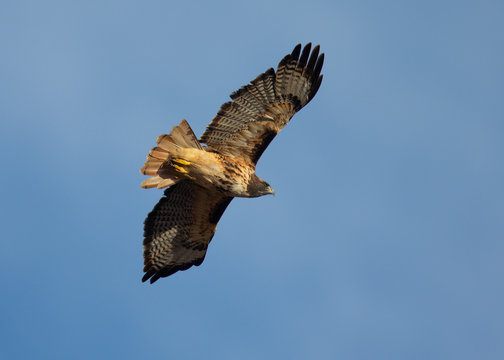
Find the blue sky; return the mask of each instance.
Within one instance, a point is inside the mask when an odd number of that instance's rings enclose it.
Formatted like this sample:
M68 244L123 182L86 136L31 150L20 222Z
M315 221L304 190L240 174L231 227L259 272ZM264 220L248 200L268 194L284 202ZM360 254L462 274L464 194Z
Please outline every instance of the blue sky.
M0 152L2 166L0 275L2 284L0 334L1 359L182 358L248 359L269 358L304 359L500 359L504 357L504 190L504 18L504 6L499 1L227 1L171 3L164 1L109 1L57 2L2 1L0 8ZM142 221L161 196L161 190L142 190L140 168L155 139L185 117L199 136L229 94L277 62L296 45L310 41L320 45L325 54L324 81L315 99L295 117L264 153L256 172L273 186L277 197L234 200L221 220L204 264L150 285L141 283Z

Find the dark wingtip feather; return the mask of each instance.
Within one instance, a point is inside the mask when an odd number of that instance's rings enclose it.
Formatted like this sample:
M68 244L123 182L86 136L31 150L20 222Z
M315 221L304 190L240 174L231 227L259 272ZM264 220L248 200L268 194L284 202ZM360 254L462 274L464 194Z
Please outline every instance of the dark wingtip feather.
M158 273L157 273L151 278L150 279L150 283L152 284L160 278L162 276Z
M318 58L316 63L315 66L313 74L313 79L317 79L319 76L323 65L324 59L324 53L322 53Z
M291 54L291 57L296 60L298 59L301 49L301 44L297 44L293 50Z
M324 75L320 75L318 79L314 84L311 89L310 95L310 99L314 97L318 90L322 82L323 76Z
M301 56L298 62L298 67L300 68L304 68L308 60L308 57L310 53L311 47L311 43L307 43L303 49Z
M142 283L150 279L151 284L155 282L161 278L167 277L179 271L184 271L188 269L193 266L197 266L201 265L204 260L205 256L204 254L203 256L195 260L191 263L187 263L179 265L171 266L166 267L159 270L152 269L149 264L144 267L144 271L149 268L142 278ZM231 198L228 203L233 199Z
M309 71L313 71L316 62L318 58L318 55L320 50L320 46L318 45L314 47L307 65L306 68Z
M145 282L146 281L153 276L156 272L155 270L151 269L150 270L146 272L142 278L142 282ZM151 283L153 282L151 278Z

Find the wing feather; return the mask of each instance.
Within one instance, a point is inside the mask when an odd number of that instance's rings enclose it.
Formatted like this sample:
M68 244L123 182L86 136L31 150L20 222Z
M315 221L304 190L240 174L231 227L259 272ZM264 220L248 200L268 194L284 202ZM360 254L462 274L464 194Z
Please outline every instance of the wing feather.
M310 42L301 50L301 44L297 45L294 50L280 61L276 72L271 68L261 74L248 85L244 86L230 95L232 101L224 104L208 126L201 138L200 142L207 144L207 149L225 155L240 156L251 163L256 164L263 152L276 135L290 120L292 116L309 102L315 95L322 80L320 73L323 64L324 54L319 55L319 46L314 47L312 52Z
M144 224L144 270L145 274L141 281L149 280L152 284L161 277L168 276L178 271L185 270L194 265L199 266L205 258L207 248L215 232L218 221L233 198L224 196L219 192L206 189L190 181L186 180L172 186L165 191L164 195L147 217Z

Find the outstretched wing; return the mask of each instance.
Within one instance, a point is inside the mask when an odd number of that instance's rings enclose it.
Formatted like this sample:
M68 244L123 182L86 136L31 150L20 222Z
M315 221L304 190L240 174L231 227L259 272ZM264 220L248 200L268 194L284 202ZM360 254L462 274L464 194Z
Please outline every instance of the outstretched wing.
M323 77L320 73L323 64L324 54L319 55L319 46L315 46L310 56L311 43L308 43L301 53L301 44L297 45L291 54L284 57L279 64L276 72L271 68L247 85L230 95L232 101L224 104L208 126L201 138L200 142L207 144L209 151L214 151L224 155L242 156L246 160L256 164L263 152L279 131L288 123L292 116L310 101L316 93L321 83Z
M165 191L164 195L147 217L144 223L144 270L145 274L142 281L148 280L152 283L162 277L168 276L180 270L185 270L194 265L198 266L203 262L209 244L215 232L218 221L233 197L226 197L218 192L206 189L188 180L186 180L172 186Z

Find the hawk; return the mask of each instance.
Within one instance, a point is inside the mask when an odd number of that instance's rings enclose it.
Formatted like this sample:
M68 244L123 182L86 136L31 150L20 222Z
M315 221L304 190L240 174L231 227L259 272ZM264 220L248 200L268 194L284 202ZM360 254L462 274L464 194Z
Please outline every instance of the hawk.
M160 135L157 139L157 146L151 149L141 170L142 174L152 176L141 183L143 188L166 188L164 195L148 215L144 223L144 271L143 282L149 279L151 283L181 270L200 265L204 260L208 246L216 230L217 224L223 213L234 197L256 197L275 193L270 185L255 175L255 167L263 152L278 133L290 120L294 114L306 105L316 94L322 81L321 71L325 54L319 54L319 46L315 46L311 52L311 42L301 50L301 43L281 60L276 71L272 68L261 74L257 78L230 95L232 101L223 104L201 137L199 142L186 120L182 120L179 125L174 127L169 135Z

